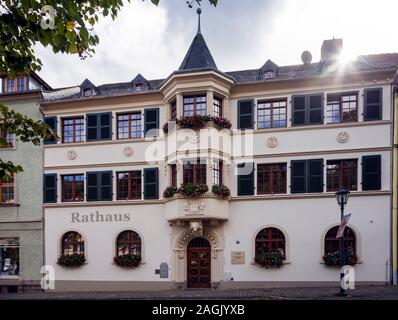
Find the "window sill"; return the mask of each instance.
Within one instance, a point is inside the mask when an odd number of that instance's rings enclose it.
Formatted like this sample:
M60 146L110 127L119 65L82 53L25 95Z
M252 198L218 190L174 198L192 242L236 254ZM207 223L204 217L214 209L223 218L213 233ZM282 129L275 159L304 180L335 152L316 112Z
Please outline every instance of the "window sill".
M0 151L15 151L16 150L16 146L12 146L14 147L8 147L0 148Z
M283 265L290 265L292 263L291 260L287 259L289 260L284 260L283 263ZM262 266L260 265L259 264L255 262L254 258L253 258L250 264L253 265L257 265Z
M15 203L0 203L0 207L19 207L20 205L21 204Z
M358 260L356 264L363 264L363 259L359 258L358 259ZM321 257L321 259L319 263L320 264L325 265L325 263ZM334 267L338 267L340 266L336 266Z

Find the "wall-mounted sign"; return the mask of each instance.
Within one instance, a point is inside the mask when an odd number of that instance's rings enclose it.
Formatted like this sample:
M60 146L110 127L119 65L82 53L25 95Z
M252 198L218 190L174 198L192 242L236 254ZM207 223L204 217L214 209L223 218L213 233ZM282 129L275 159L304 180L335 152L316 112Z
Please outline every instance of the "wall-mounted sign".
M231 254L231 264L236 265L240 265L245 264L245 251L232 251Z
M161 263L160 266L160 278L168 278L169 276L169 268L167 263Z

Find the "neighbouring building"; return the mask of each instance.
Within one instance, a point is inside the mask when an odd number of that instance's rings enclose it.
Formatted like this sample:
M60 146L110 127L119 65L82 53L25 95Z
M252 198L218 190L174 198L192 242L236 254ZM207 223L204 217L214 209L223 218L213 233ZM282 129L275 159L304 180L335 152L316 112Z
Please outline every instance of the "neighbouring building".
M58 132L61 141L48 141L44 147L45 263L54 267L56 290L82 290L257 287L262 286L336 284L339 277L335 263L340 244L335 235L341 218L334 192L347 187L351 193L346 211L352 214L345 236L348 263L355 264L355 280L362 283L389 283L392 278L391 225L393 121L393 83L398 67L398 54L364 55L345 65L336 58L343 45L340 39L324 41L321 62L312 62L308 51L303 54L303 65L280 66L269 60L259 69L229 72L219 70L199 29L179 69L164 79L148 80L139 74L129 82L98 85L86 79L80 86L46 93L41 106L47 123Z
M0 135L7 143L0 148L0 159L5 162L10 161L23 167L24 171L17 174L12 178L0 178L0 288L4 291L12 290L25 291L40 288L41 270L44 260L44 245L43 196L42 192L43 156L43 147L35 146L31 143L23 143L17 140L13 134L8 133L0 123ZM30 118L37 120L42 120L43 116L40 110L41 94L42 90L51 90L50 86L43 81L36 73L31 72L30 76L20 76L13 79L1 77L2 87L0 98L0 103Z

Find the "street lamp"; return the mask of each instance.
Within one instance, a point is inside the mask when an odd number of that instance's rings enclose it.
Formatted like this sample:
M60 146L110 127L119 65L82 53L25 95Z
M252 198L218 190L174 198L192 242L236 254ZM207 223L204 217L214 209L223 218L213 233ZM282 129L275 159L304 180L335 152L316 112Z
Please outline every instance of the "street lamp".
M343 288L342 279L344 278L344 274L343 269L345 258L344 237L344 231L340 240L340 291L339 296L345 296L347 295L346 291L347 290ZM344 216L344 209L348 202L349 197L350 193L347 189L343 189L335 193L336 199L340 207L341 213L341 223L343 222Z

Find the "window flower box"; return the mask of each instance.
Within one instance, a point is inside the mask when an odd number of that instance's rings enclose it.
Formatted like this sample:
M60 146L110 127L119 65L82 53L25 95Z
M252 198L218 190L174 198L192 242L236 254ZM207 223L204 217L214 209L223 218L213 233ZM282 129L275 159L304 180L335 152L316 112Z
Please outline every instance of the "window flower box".
M191 129L195 130L204 128L207 124L212 122L216 128L221 129L230 129L232 126L231 122L225 118L206 115L194 115L192 116L187 116L179 118L175 120L179 128ZM163 132L168 135L169 130L168 123L163 124Z
M139 266L141 262L141 255L139 254L127 254L125 255L121 255L114 257L114 263L119 266L121 267L134 268Z
M209 191L209 189L207 185L205 184L200 184L189 182L191 183L182 184L178 191L181 194L185 196L192 197L197 197L202 195Z
M163 193L163 197L165 198L169 198L173 197L177 192L178 194L179 189L177 187L169 186L171 187L167 187Z
M258 264L267 268L270 267L278 267L278 268L282 266L285 259L283 252L264 252L266 253L257 254L255 258L255 262Z
M60 256L59 257L57 261L58 264L65 267L78 267L84 265L86 261L84 254L74 253L75 254L67 255L64 254Z
M323 256L323 260L326 266L340 266L340 253L341 252L338 251L334 252L327 253ZM358 257L353 253L349 251L347 251L344 256L345 259L344 264L345 265L355 266L356 265L358 261Z
M213 193L222 197L223 198L227 198L229 197L231 193L229 188L223 185L213 185L212 188L212 193Z

